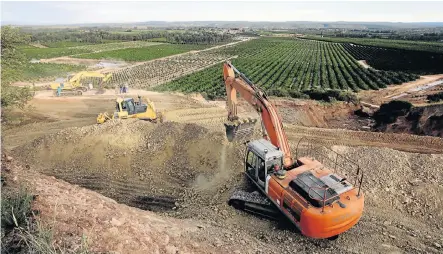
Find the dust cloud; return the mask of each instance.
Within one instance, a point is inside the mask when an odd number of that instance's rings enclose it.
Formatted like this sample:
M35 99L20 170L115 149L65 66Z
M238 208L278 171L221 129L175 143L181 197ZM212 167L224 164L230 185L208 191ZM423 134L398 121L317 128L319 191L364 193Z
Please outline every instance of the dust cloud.
M204 191L224 183L228 180L231 174L231 169L230 165L227 165L227 151L232 148L232 144L227 142L223 142L221 149L220 156L218 162L218 172L210 178L203 174L199 174L195 179L193 186L196 189L200 191Z

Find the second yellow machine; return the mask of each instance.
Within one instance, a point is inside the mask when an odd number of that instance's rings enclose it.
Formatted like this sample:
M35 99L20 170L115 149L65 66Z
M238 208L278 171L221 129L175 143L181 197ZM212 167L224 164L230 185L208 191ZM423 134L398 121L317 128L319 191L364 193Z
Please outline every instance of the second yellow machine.
M157 112L153 102L147 99L147 103L143 103L140 96L138 96L139 101L138 102L131 98L116 98L116 109L113 115L111 117L107 112L101 113L97 116L97 123L100 124L112 119L119 119L136 118L142 120L146 120L154 122L163 122L163 116L161 112Z

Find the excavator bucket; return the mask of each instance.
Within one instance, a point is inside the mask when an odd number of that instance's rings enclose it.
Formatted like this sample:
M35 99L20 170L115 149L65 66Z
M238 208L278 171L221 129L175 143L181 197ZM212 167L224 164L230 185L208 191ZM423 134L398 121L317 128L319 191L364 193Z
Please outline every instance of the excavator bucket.
M229 142L231 142L239 140L243 140L247 139L253 134L254 130L255 123L257 122L257 119L247 118L243 119L242 119L231 121L224 123L226 130L226 136Z

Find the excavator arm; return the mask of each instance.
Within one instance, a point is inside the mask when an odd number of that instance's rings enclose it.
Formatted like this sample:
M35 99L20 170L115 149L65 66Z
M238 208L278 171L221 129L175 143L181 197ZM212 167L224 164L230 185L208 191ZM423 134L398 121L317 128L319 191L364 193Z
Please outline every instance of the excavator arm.
M254 107L256 111L260 114L263 128L265 129L264 138L269 140L273 145L280 149L284 154L283 165L284 163L285 168L289 168L294 164L291 154L289 145L285 131L284 131L282 122L276 108L269 101L265 93L249 80L245 75L240 72L229 62L225 62L223 69L224 78L227 96L228 114L228 121L238 121L239 119L237 115L237 93L239 93L241 97ZM226 125L228 137L228 126Z

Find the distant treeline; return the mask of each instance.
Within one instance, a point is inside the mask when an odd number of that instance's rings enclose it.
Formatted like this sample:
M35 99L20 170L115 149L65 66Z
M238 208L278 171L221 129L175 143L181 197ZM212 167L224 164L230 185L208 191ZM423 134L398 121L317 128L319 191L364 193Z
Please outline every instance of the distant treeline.
M76 31L68 30L66 31L44 31L31 33L31 42L38 42L42 43L66 41L92 43L103 43L109 41L138 41L149 40L157 38L164 38L164 40L169 43L188 44L215 44L228 41L232 39L232 34L220 33L208 31L191 31L187 32L179 31L143 31L135 33L133 32L114 32L98 30L92 30Z
M390 31L382 30L378 31L362 32L352 32L352 30L347 33L337 33L333 35L334 37L345 38L371 38L384 39L403 40L420 41L439 42L443 42L443 33L439 32L421 33L398 33L394 31Z

